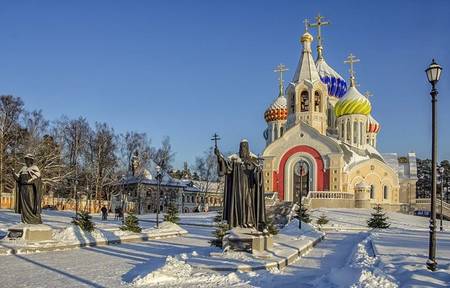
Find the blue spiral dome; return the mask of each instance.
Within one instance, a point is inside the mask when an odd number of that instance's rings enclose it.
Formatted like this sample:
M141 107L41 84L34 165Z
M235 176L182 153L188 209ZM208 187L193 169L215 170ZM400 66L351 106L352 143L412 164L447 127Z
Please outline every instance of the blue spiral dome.
M318 73L322 82L327 85L329 95L339 98L343 97L347 91L347 84L343 77L341 76L328 65L323 58L319 58L316 63Z

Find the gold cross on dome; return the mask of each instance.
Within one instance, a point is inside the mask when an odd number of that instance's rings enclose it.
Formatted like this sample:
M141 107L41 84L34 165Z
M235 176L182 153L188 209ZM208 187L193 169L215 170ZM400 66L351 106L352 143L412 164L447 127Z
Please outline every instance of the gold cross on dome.
M331 23L328 21L323 21L324 19L324 17L320 15L320 13L315 17L316 21L316 23L312 23L307 26L312 27L317 27L317 34L318 46L322 46L322 39L321 30L321 26L329 25Z
M276 73L279 73L279 82L280 96L283 95L284 86L283 73L287 71L288 71L288 69L284 64L280 63L273 71Z
M354 66L353 68L354 63L360 62L360 59L357 59L351 52L350 54L344 62L345 63L350 65L350 69L349 70L351 78L355 79L354 75L355 77Z

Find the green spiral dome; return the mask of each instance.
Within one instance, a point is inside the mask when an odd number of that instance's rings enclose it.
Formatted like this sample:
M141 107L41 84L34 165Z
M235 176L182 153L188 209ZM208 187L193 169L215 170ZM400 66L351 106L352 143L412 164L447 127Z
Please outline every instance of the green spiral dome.
M369 115L371 111L371 104L369 100L358 91L355 87L351 86L348 90L346 94L336 103L335 108L335 112L337 118L344 115L356 114Z

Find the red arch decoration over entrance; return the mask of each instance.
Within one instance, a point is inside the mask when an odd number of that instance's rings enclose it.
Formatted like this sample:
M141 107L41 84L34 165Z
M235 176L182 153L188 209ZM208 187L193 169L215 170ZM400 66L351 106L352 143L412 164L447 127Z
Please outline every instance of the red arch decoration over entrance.
M315 149L309 146L304 145L300 145L294 147L290 149L282 156L278 170L278 173L274 172L274 187L278 192L280 200L285 200L284 197L285 195L284 186L285 166L288 159L293 155L300 152L306 153L313 157L317 167L316 176L316 185L318 191L324 191L326 178L326 174L329 174L324 171L324 162L319 152Z

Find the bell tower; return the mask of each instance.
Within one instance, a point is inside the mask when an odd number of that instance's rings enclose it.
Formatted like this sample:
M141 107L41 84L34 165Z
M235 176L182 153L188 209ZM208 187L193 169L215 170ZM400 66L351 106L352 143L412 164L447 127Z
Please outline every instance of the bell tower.
M306 32L302 36L300 41L303 46L302 52L293 80L287 88L287 104L288 112L287 129L297 124L301 121L313 127L320 133L326 135L327 126L327 103L328 95L327 86L322 82L318 73L312 56L311 45L313 38L311 34L307 31L308 27L308 21L304 20Z

